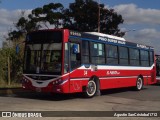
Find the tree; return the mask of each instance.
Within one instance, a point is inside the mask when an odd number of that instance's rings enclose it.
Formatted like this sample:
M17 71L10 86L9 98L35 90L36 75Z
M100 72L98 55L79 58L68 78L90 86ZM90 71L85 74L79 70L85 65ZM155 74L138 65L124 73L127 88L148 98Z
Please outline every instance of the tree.
M91 0L75 0L75 2L70 4L69 8L64 10L64 17L63 26L64 28L68 28L73 30L82 31L86 31L91 32L98 31L98 15L99 5L100 7L100 32L119 36L122 36L126 33L120 32L118 25L123 23L124 20L123 19L121 15L117 14L114 10L115 9L107 9L104 4L97 5L99 4L95 1Z
M20 18L16 24L16 26L19 31L28 32L35 30L37 30L45 26L46 28L50 28L48 26L48 24L53 25L54 25L56 29L57 28L61 27L62 23L61 23L63 16L63 12L62 14L63 9L63 5L60 3L51 3L47 5L44 5L41 9L41 7L36 8L32 10L31 14L28 15L28 18L26 18L23 16Z
M99 20L100 26L100 32L103 33L119 36L123 36L125 33L120 31L119 26L119 24L122 24L124 20L123 20L122 16L117 13L114 9L107 9L104 4L100 4L100 6L96 1L90 0L75 0L75 2L70 4L69 8L64 9L63 5L60 3L52 3L42 6L44 7L39 7L32 10L31 14L29 14L27 19L24 16L24 11L22 12L22 16L15 25L16 25L17 30L11 31L9 34L10 40L16 39L28 32L35 30L37 30L44 27L49 28L50 25L54 25L54 28L68 28L68 29L80 31L84 32L94 32L98 31L98 15L100 18L100 22Z
M8 73L8 61L6 60L10 59L10 65L9 63L10 68L11 72L10 70L11 79L12 77L12 82L18 82L20 81L20 77L22 73L22 65L23 61L21 56L20 58L20 54L18 55L17 56L14 48L2 48L4 49L0 49L0 67L1 65L0 70L0 83L3 84L7 83L8 77L7 79Z
M90 0L75 0L75 2L70 4L69 8L64 9L63 5L60 3L52 3L42 6L44 7L39 7L32 10L31 14L28 15L28 19L23 16L20 18L16 24L16 28L18 29L17 34L17 36L25 32L29 32L35 30L37 30L44 27L49 28L49 25L54 25L54 28L67 28L73 30L82 31L82 32L86 31L90 32L94 32L98 31L98 16L99 6L100 8L100 32L114 35L118 36L122 36L126 33L120 31L119 26L119 24L122 24L124 20L123 20L122 16L117 13L114 9L107 9L104 4L100 4L100 6L96 1Z
M17 23L15 23L16 30L10 31L8 34L9 38L7 39L10 40L14 43L17 44L17 42L23 42L19 40L21 39L20 38L25 36L26 34L27 33L32 31L37 30L41 28L44 28L44 25L47 28L49 28L48 25L54 25L56 29L57 28L60 28L62 25L62 21L63 15L62 10L63 12L63 5L59 3L51 3L47 5L44 5L41 9L41 7L33 9L31 13L32 14L29 14L27 18L23 17L25 16L25 11L22 11L21 16Z

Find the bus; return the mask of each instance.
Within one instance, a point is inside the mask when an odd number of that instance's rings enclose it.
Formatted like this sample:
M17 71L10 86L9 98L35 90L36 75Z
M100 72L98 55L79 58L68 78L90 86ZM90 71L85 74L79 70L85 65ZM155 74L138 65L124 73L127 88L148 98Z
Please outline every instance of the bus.
M40 30L28 33L26 36L25 44L24 57L24 64L23 73L22 88L30 90L37 92L68 93L76 93L80 92L84 93L88 97L92 97L96 95L99 95L101 90L108 89L126 87L133 87L138 90L142 89L144 85L147 85L156 83L156 72L154 54L154 48L152 47L136 43L132 43L127 41L123 38L105 34L94 32L79 32L66 29L49 29L45 30Z

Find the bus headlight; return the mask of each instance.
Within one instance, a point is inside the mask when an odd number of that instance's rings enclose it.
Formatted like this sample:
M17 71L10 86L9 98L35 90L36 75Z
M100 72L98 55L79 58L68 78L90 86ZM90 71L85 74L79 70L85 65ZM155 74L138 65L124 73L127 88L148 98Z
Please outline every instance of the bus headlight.
M58 85L62 83L64 81L61 79L57 79L59 80L53 81L53 85Z
M22 81L20 82L24 83L28 83L30 81L28 80L27 79L23 77Z

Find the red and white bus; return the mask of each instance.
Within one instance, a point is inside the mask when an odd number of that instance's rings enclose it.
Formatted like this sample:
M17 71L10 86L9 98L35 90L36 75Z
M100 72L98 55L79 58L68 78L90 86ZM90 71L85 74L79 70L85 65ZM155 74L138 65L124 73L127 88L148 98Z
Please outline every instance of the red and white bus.
M105 34L93 32L81 32L71 31L67 29L51 29L47 30L41 30L32 32L27 34L25 44L24 67L23 81L22 84L23 88L35 91L42 92L65 93L69 93L84 92L88 97L92 97L97 94L99 94L101 90L113 88L128 87L134 87L138 90L141 90L144 85L156 83L156 72L154 56L154 50L152 47L140 44L128 42L123 38Z

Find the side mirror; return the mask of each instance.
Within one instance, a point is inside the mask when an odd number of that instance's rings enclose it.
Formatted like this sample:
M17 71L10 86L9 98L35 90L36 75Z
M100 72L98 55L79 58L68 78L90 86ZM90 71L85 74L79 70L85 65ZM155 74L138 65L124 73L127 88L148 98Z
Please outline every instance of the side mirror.
M77 44L73 44L72 51L73 49L73 54L78 54L79 52L79 45Z
M16 54L19 54L20 49L19 45L16 45Z

